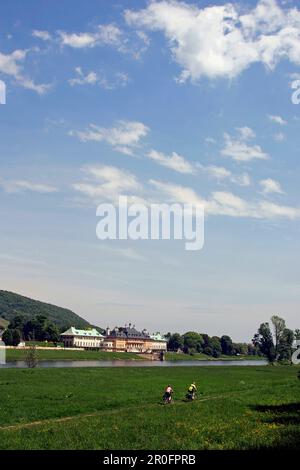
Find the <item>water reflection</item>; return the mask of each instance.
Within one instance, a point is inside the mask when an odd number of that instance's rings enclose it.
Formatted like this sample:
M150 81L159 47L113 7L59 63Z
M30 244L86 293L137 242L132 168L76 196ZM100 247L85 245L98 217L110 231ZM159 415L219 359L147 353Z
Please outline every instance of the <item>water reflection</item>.
M220 360L212 361L170 361L166 361L162 362L158 361L124 361L120 360L110 361L95 361L97 360L89 361L90 360L82 361L71 361L63 360L61 361L41 361L38 365L39 368L55 368L68 367L72 368L93 367L166 367L209 366L262 366L267 364L267 361L263 360L243 360L229 361L231 360L224 361ZM25 361L16 361L14 362L8 362L4 365L0 365L0 368L27 368Z

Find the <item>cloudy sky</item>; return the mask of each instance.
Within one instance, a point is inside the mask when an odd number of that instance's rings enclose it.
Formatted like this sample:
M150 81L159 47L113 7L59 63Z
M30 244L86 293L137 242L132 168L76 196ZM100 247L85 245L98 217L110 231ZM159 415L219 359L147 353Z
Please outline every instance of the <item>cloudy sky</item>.
M7 87L6 105L0 105L0 217L0 288L71 308L89 320L103 327L132 322L151 331L184 331L193 329L211 334L229 334L236 340L250 340L260 322L268 320L272 314L282 314L292 328L299 327L300 271L299 252L300 214L299 191L300 106L292 103L292 82L300 78L300 11L296 1L254 0L226 3L222 0L204 1L152 1L60 0L4 0L1 4L0 29L0 78ZM120 194L135 200L202 204L206 212L204 249L197 252L184 251L184 241L99 241L96 237L96 207L101 202L115 202Z

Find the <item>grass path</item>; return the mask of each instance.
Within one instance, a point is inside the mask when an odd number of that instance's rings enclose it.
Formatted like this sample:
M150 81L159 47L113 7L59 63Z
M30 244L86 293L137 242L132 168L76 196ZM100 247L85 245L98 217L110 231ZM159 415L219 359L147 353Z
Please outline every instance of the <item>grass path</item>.
M101 410L91 413L86 413L58 418L47 419L43 420L39 420L31 422L5 426L1 427L0 425L0 431L5 431L23 429L41 425L59 423L74 420L85 418L93 417L105 414L114 414L118 413L123 410L129 411L132 410L156 408L158 405L163 406L169 406L162 403L150 404L136 405L128 406L120 408L113 410L110 409L106 410ZM243 389L242 391L232 392L227 393L213 396L209 396L204 398L197 398L196 403L232 397L232 396L239 395L246 392ZM186 400L182 399L182 400L173 401L171 406L183 406L187 404ZM252 391L256 388L253 388L247 391Z
M143 368L92 368L74 369L70 368L54 369L0 369L0 449L24 449L28 450L49 449L63 450L132 449L170 449L174 450L199 449L244 449L299 448L300 436L300 384L297 378L299 367L241 367L190 367ZM199 390L198 399L191 403L185 402L184 398L188 384L195 380ZM161 398L167 382L174 388L174 404L163 406Z

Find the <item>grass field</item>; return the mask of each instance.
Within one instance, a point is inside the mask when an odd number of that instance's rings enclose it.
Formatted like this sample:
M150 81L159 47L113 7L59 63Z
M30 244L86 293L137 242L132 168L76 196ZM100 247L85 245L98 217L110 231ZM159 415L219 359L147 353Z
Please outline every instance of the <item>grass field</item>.
M57 360L132 360L145 360L145 357L141 357L140 355L133 353L120 353L100 351L91 351L87 350L83 351L66 350L53 348L53 350L37 350L38 359L41 361L48 360L46 361ZM187 354L167 353L166 356L166 360L173 361L208 360L215 360L214 358L200 353L192 356ZM6 360L11 361L24 360L26 352L21 349L6 349ZM257 356L222 356L219 360L239 360L264 359Z
M298 367L286 366L272 367L268 366L250 367L237 366L229 367L120 368L48 369L0 369L0 449L195 449L225 449L298 448L300 439L300 383L297 377ZM186 386L195 379L202 393L194 403L183 402ZM175 389L175 401L173 405L162 406L161 399L163 389L169 382Z
M222 361L227 360L231 361L234 360L238 361L241 360L265 360L265 357L261 356L244 355L236 356L228 356L222 355L218 358L215 358L202 353L197 353L192 355L181 353L166 352L165 359L168 361L191 361L200 360L198 361L207 360L211 361L222 360Z
M126 353L94 351L87 350L83 351L79 350L78 351L61 349L45 350L38 349L36 352L39 360L41 361L72 360L139 360L144 360L138 354L132 353ZM11 361L24 360L26 354L26 350L18 349L6 349L6 359L8 362Z

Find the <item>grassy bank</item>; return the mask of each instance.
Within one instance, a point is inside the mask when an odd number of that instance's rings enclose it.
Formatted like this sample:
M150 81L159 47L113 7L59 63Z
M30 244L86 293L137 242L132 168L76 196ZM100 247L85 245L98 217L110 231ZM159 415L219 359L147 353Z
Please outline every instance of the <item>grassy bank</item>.
M39 361L64 360L124 360L128 361L135 360L143 360L139 355L132 353L116 353L112 352L92 351L87 350L85 351L64 350L60 349L46 350L41 350L37 350L37 354ZM15 361L24 360L26 354L26 350L18 349L8 349L6 352L6 361Z
M135 360L145 360L145 357L141 357L140 355L133 353L119 353L100 351L88 351L90 350L82 351L66 350L53 348L53 350L37 350L38 359L41 361L62 360L124 360L128 361ZM213 360L217 360L204 354L199 353L192 356L187 354L167 353L166 356L166 360L171 361ZM15 361L24 360L26 353L26 351L22 349L8 349L6 352L6 357L7 361ZM243 360L260 359L258 356L221 356L220 360Z
M236 361L249 360L263 360L266 358L259 356L250 356L246 355L234 356L228 356L222 355L221 357L217 358L212 357L202 353L197 353L193 355L186 354L182 353L177 353L169 352L167 353L166 354L166 360L171 361L184 361L207 360L211 361L222 360L222 361L227 360L232 361L232 360Z
M220 449L298 448L300 437L300 383L296 376L299 368L295 366L283 367L218 367L132 368L37 369L0 369L1 412L0 417L0 448L5 449ZM183 401L187 385L195 379L201 392L196 402L188 403ZM173 385L175 392L175 401L173 405L161 406L162 391L168 382Z

